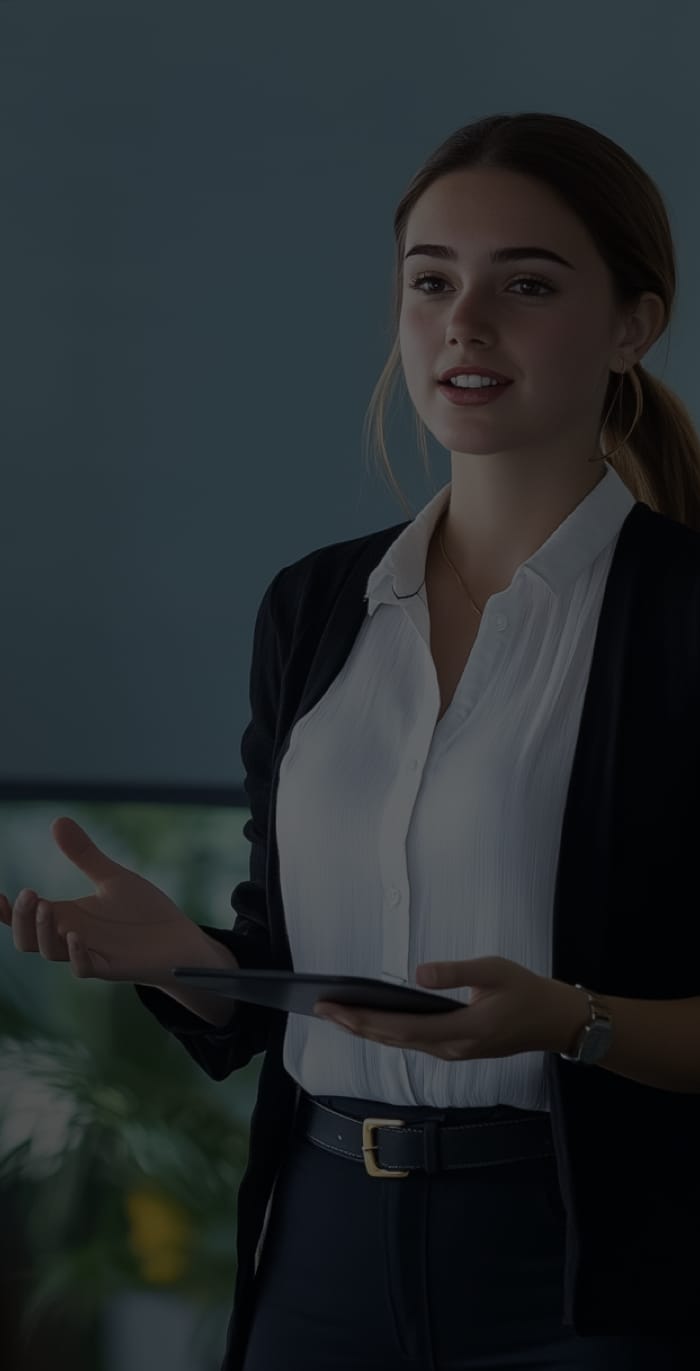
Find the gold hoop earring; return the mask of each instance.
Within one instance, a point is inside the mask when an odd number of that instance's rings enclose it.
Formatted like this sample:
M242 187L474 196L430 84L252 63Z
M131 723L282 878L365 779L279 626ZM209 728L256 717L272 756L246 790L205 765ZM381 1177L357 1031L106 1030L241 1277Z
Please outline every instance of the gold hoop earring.
M635 390L636 413L631 427L623 439L614 450L609 453L604 453L600 456L587 459L588 462L598 462L608 460L616 455L629 439L640 418L643 411L643 398L641 384L633 369L629 374ZM601 427L601 435L606 425L611 411L619 397L625 374L624 358L622 371L615 396Z

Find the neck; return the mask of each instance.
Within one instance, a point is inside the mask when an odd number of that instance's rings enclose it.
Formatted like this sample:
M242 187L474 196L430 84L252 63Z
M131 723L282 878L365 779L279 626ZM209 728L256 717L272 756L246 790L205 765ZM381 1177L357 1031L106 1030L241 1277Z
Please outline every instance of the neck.
M536 552L607 474L605 464L587 466L577 490L562 492L548 491L548 500L512 498L506 507L495 508L493 499L484 498L493 492L466 491L464 482L452 481L448 503L431 539L429 554L435 570L441 565L441 579L450 578L458 589L456 578L442 555L440 533L448 557L478 604L484 603L489 596L509 586L518 567Z

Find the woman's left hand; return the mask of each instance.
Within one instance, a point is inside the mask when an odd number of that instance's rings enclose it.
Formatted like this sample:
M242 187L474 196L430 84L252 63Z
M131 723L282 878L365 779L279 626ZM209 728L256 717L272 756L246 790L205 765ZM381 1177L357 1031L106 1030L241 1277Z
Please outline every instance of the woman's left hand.
M471 990L470 1003L460 1009L432 1014L385 1012L318 1001L313 1011L355 1034L386 1045L421 1051L449 1061L504 1057L532 1051L570 1051L577 1033L587 1023L588 1003L585 995L570 984L539 975L511 960L498 956L490 956L464 961L441 962L419 965L415 976L418 986L428 989L444 989L468 986ZM435 973L435 981L428 979L431 971Z

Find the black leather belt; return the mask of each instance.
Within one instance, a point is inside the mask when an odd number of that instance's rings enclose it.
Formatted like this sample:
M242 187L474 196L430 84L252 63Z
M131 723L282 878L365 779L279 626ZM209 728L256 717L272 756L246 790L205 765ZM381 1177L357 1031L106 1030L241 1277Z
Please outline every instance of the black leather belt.
M373 1177L404 1178L414 1171L423 1169L430 1173L469 1167L492 1165L554 1155L550 1113L522 1111L522 1118L483 1119L473 1123L443 1124L437 1119L422 1121L400 1119L400 1106L392 1116L356 1119L325 1106L302 1092L295 1127L309 1141L338 1156L364 1163L367 1174Z

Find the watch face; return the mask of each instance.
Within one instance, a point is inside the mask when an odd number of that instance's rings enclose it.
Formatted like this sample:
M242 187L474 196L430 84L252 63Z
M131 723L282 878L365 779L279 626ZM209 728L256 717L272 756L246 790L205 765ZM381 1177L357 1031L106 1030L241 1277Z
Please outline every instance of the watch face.
M610 1045L611 1034L609 1024L601 1022L597 1022L592 1025L587 1034L583 1045L582 1058L585 1062L595 1062L605 1055Z

